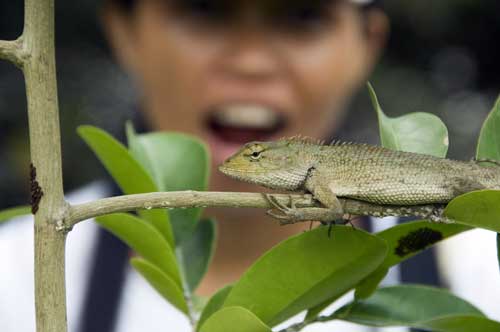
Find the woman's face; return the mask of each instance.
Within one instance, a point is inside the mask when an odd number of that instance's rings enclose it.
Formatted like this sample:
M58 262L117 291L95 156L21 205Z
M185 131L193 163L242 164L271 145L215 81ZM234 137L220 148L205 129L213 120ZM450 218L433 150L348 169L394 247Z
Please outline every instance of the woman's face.
M327 138L338 124L343 106L355 90L364 82L376 59L385 34L385 20L382 14L374 10L365 15L354 5L346 1L277 1L191 0L173 1L139 0L134 12L127 14L111 7L106 9L105 24L118 58L137 81L143 95L143 107L148 121L154 130L169 130L187 132L200 137L209 144L215 165L219 164L245 142L256 140L268 140L297 134L319 138Z

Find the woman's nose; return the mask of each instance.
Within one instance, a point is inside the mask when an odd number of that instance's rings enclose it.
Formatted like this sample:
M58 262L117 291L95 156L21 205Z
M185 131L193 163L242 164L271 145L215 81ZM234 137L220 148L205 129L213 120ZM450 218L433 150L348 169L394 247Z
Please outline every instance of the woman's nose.
M280 58L278 50L273 47L273 44L263 31L235 31L227 42L223 60L226 71L232 75L250 78L266 78L276 75L279 71L282 64Z

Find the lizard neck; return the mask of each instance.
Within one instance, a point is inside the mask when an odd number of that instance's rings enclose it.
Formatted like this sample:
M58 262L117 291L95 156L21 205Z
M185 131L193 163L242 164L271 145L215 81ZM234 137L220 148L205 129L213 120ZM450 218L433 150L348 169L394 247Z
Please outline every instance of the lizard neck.
M287 168L280 170L274 171L266 175L262 182L262 185L268 188L273 189L279 189L291 191L302 190L306 181L308 177L309 171L312 168L302 165L297 165L297 167L293 167Z
M316 167L318 159L319 147L311 146L311 148L306 148L299 150L296 153L290 152L296 156L295 162L282 169L274 173L271 177L279 179L282 184L286 184L282 189L293 191L304 190L306 182Z

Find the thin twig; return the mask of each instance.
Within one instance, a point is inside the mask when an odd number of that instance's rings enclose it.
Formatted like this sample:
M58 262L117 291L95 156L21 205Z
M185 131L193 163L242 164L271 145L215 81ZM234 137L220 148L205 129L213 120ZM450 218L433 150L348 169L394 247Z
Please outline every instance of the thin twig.
M11 41L0 40L0 58L11 62L18 67L22 68L24 63L25 55L22 48L23 44L22 38Z

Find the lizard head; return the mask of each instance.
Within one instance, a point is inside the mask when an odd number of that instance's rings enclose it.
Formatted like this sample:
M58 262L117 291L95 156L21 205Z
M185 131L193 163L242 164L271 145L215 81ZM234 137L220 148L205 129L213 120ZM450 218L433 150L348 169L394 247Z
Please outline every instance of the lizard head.
M253 142L245 144L240 150L226 160L219 168L221 172L230 177L243 181L274 189L295 190L300 189L306 179L310 167L304 163L301 154L300 148L285 140L271 142Z

